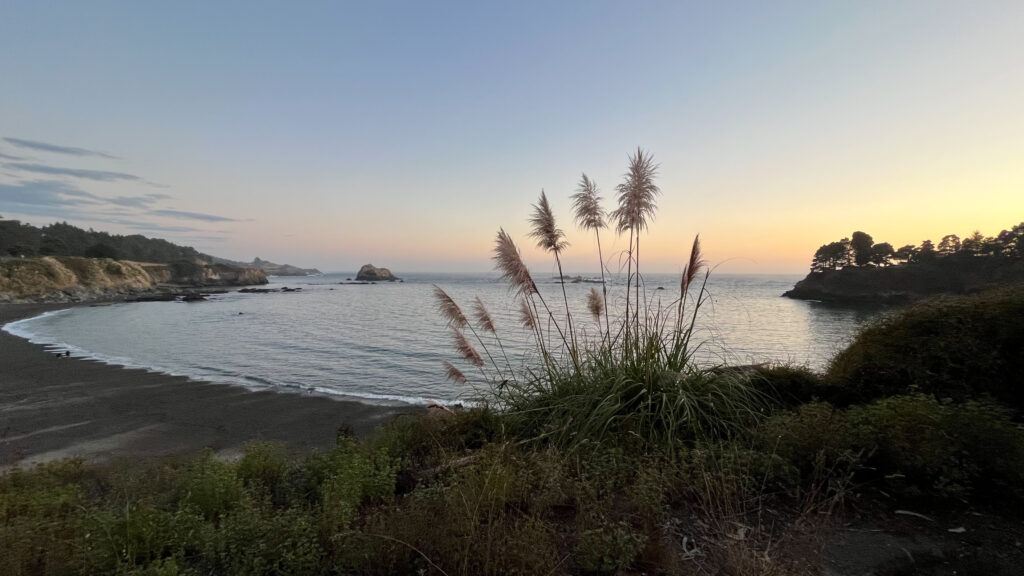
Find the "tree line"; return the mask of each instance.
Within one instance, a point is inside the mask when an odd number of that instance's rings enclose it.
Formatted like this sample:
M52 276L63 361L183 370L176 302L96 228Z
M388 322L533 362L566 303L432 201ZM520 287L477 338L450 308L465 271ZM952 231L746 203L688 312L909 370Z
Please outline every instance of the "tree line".
M1024 258L1024 221L1008 230L1004 230L994 237L986 237L977 230L963 240L957 234L948 234L941 239L937 246L930 240L924 240L919 246L905 245L895 250L889 242L875 243L871 235L858 230L849 237L823 245L815 252L811 265L811 272L842 269L849 266L866 267L883 267L901 264L915 264L947 257L959 257Z
M162 239L152 239L138 234L125 236L84 229L62 222L40 227L0 217L0 257L74 256L108 258L147 262L168 263L182 261L209 262L212 258L190 247L180 246Z

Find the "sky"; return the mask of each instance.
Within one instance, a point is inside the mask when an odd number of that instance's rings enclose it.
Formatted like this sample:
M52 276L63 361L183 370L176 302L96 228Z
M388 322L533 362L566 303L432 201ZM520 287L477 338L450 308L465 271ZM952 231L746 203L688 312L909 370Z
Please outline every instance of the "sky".
M659 210L642 242L645 272L679 272L698 233L707 259L723 273L803 273L817 247L861 230L896 246L977 230L992 236L1024 219L1024 2L863 1L859 2L601 2L385 2L50 2L7 0L0 4L0 215L41 226L58 220L115 233L165 238L218 256L247 261L255 257L330 271L354 271L367 261L400 272L487 272L496 232L503 227L516 240L532 269L546 273L554 264L528 239L530 209L544 189L570 242L563 261L568 272L598 270L593 235L574 228L570 199L583 172L596 181L610 211L631 154L641 147L658 162ZM617 270L628 240L605 231L601 243L611 271Z

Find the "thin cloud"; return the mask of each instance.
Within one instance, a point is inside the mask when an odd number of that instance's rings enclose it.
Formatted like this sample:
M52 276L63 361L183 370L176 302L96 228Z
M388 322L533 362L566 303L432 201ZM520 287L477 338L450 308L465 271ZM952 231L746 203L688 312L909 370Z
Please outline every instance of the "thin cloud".
M142 196L120 196L108 200L117 206L136 208L146 208L155 203L162 200L166 200L172 197L165 194L147 194Z
M186 226L164 225L146 222L128 221L121 220L113 222L119 224L131 229L143 231L151 231L175 233L189 233L203 231L197 228Z
M68 168L28 163L6 163L4 167L25 172L48 175L67 176L103 182L129 181L133 182L150 183L140 177L125 173L96 170Z
M220 216L186 211L172 210L156 210L152 214L169 217L184 219L189 219L210 222L237 222L241 220Z
M82 148L56 145L52 144L35 141L16 138L5 137L4 140L10 144L17 147L53 153L77 156L81 157L85 156L98 157L112 159L118 159L118 157L101 152Z
M53 180L29 180L12 184L0 183L0 215L4 211L26 213L26 207L32 207L32 215L46 215L51 214L55 217L77 217L86 218L107 217L130 217L134 214L139 214L138 210L148 210L154 203L172 198L165 194L147 194L139 196L123 196L108 198L85 191L70 183Z
M8 209L13 206L47 206L60 207L70 205L98 204L100 198L77 188L72 185L57 181L37 180L20 182L16 184L6 184L0 183L0 209Z
M2 153L0 153L0 159L15 161L19 161L26 160L26 158Z

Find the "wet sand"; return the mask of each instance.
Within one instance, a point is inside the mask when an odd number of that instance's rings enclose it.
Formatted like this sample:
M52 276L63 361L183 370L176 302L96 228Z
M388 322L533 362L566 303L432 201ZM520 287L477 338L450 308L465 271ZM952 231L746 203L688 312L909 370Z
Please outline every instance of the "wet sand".
M39 346L0 330L0 470L70 457L80 457L94 462L125 458L144 458L188 454L207 448L225 456L235 455L249 440L281 441L296 452L333 447L339 428L347 427L357 434L366 434L403 412L415 412L417 408L385 407L291 392L252 391L232 385L202 382L135 369L127 369L85 359L61 358ZM0 304L0 325L53 310L67 308L68 304Z

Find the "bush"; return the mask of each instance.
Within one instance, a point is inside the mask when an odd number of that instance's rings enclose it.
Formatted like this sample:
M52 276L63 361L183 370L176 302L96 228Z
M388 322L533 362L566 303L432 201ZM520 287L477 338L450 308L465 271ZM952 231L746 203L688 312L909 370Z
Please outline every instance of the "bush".
M1021 481L1024 477L1024 433L1011 422L1009 410L989 401L971 401L960 405L936 400L925 394L884 399L867 406L850 408L848 418L854 444L874 451L867 463L878 469L891 488L911 496L922 494L943 498L985 495L985 487L1000 487L1011 491L1002 495L1018 499L1023 493Z
M916 392L931 394L937 398L951 398L959 402L989 395L1013 407L1019 415L1024 408L1024 290L1014 287L969 297L945 297L919 304L893 316L881 320L861 332L851 345L833 359L826 376L830 384L847 389L860 401Z
M1024 432L1011 421L1011 410L992 401L969 401L962 404L937 400L930 395L917 394L887 398L841 411L826 403L812 403L771 416L758 431L758 445L761 452L773 452L800 470L805 483L840 478L855 471L858 482L879 485L900 496L942 499L975 497L998 493L1006 499L1024 501Z
M574 550L575 560L580 569L589 574L617 574L630 567L643 549L647 539L646 535L637 532L624 522L618 522L609 526L583 531Z
M780 365L756 366L751 375L751 382L783 406L794 407L818 400L838 405L847 405L852 399L851 394L845 389L839 386L831 385L819 374L803 366Z
M231 464L216 459L211 450L206 450L190 464L182 475L178 488L179 499L182 507L192 509L208 520L216 520L231 510L239 500L243 491L243 486Z
M85 494L78 482L82 481L86 473L81 461L67 461L38 467L31 471L13 470L0 477L0 570L0 574L15 576L34 574L49 574L76 573L84 564L81 546L85 516L81 505L85 502Z

